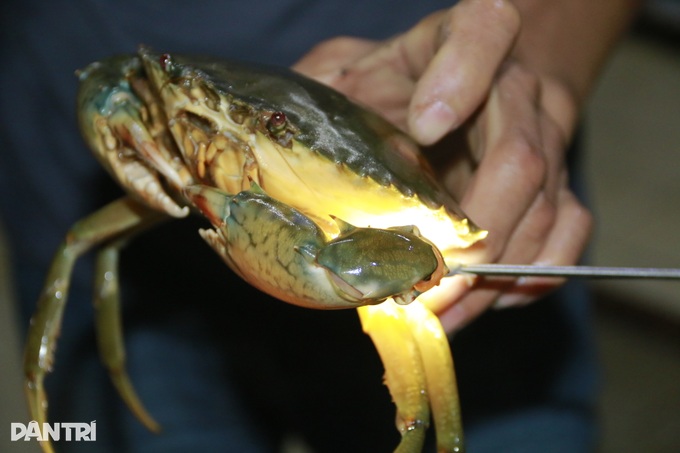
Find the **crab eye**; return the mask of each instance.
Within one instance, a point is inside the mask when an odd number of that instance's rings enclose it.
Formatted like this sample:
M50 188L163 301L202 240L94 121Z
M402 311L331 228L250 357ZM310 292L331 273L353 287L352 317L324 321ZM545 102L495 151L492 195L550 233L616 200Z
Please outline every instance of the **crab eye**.
M159 58L159 62L161 66L164 71L168 71L172 64L172 58L170 54L166 53L163 53Z
M272 114L265 125L267 129L272 135L276 135L282 132L286 127L287 120L286 115L282 112L278 111L273 113Z

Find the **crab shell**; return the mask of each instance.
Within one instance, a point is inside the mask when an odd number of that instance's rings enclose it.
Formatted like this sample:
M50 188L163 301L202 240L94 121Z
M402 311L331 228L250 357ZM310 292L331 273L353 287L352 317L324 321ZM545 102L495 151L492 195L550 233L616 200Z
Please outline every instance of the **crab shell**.
M415 143L405 134L375 113L358 105L339 92L287 69L217 61L213 59L154 53L142 47L138 56L116 57L92 65L81 72L81 88L78 99L81 126L85 139L103 164L129 193L174 216L187 215L187 205L202 208L186 196L185 188L194 185L213 187L231 196L249 188L253 181L271 198L300 212L311 219L331 238L340 234L336 218L358 227L386 229L411 225L446 258L484 237L486 233L467 220L452 199L435 180L431 170ZM222 221L203 208L202 212L218 230ZM214 241L208 241L234 270L234 260L220 252ZM256 277L246 279L257 286Z
M487 234L466 219L455 203L435 180L429 167L415 143L405 134L379 116L351 101L341 93L287 69L217 61L206 58L159 55L142 48L133 65L149 83L159 102L184 161L195 181L217 187L232 195L249 187L251 178L270 196L321 221L324 227L333 232L335 226L328 216L333 215L357 226L385 228L412 223L445 254L448 249L467 247ZM273 119L282 114L285 124L275 125Z

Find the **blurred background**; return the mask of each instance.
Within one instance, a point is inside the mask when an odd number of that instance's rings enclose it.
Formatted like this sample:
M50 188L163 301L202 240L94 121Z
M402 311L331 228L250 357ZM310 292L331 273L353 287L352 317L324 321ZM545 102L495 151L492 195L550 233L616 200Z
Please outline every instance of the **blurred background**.
M586 174L590 189L590 202L597 217L597 229L590 253L592 264L626 266L680 267L680 98L680 0L650 2L638 24L618 49L606 70L587 110L585 125ZM595 321L603 379L600 417L602 428L601 453L680 453L680 282L602 281L592 283L595 299ZM28 420L21 388L20 343L12 302L11 267L0 225L0 453L34 453L39 451L35 442L10 442L10 423Z
M629 266L680 267L680 242L676 235L680 230L680 1L650 2L646 13L629 38L625 40L609 64L588 109L585 134L586 142L586 174L591 192L591 203L597 219L597 230L591 248L592 264ZM603 373L603 393L600 407L603 432L602 453L638 452L661 453L680 452L680 282L624 281L592 282L596 298L596 323Z

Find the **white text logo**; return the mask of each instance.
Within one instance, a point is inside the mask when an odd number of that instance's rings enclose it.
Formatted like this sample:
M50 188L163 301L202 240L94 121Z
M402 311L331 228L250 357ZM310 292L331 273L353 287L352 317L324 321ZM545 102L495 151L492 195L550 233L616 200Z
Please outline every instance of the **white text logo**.
M62 440L69 441L96 441L96 420L89 423L42 423L42 431L37 421L31 421L26 425L22 423L11 423L11 441L16 441L21 440L28 441L32 439L40 441L47 441L51 440L56 441Z

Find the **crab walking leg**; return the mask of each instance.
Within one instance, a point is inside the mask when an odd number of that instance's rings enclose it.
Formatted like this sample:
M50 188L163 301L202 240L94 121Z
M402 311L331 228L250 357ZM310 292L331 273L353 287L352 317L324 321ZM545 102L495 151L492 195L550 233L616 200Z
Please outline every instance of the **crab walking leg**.
M115 241L98 252L95 268L94 301L97 339L101 358L117 391L135 416L150 430L154 432L160 432L160 426L145 409L133 387L125 368L125 350L123 340L123 335L118 272L119 250L127 243L128 239L127 235L124 239Z
M46 420L47 402L44 386L45 375L51 370L58 336L67 299L73 267L78 257L96 245L131 231L135 231L144 225L157 222L162 215L129 198L123 198L113 202L78 222L70 229L55 255L47 276L46 281L30 324L24 356L25 389L28 401L30 416L41 428ZM41 441L43 451L49 453L53 451L48 441Z
M358 311L364 332L370 336L380 356L385 368L385 381L397 409L396 423L402 438L394 453L420 452L423 446L425 435L429 422L429 409L425 375L419 349L408 322L407 308L388 301L382 304L359 307Z
M459 400L453 361L448 339L437 316L423 304L417 300L406 307L408 314L406 318L419 349L424 368L433 420L436 431L438 453L458 453L464 451L462 426Z

